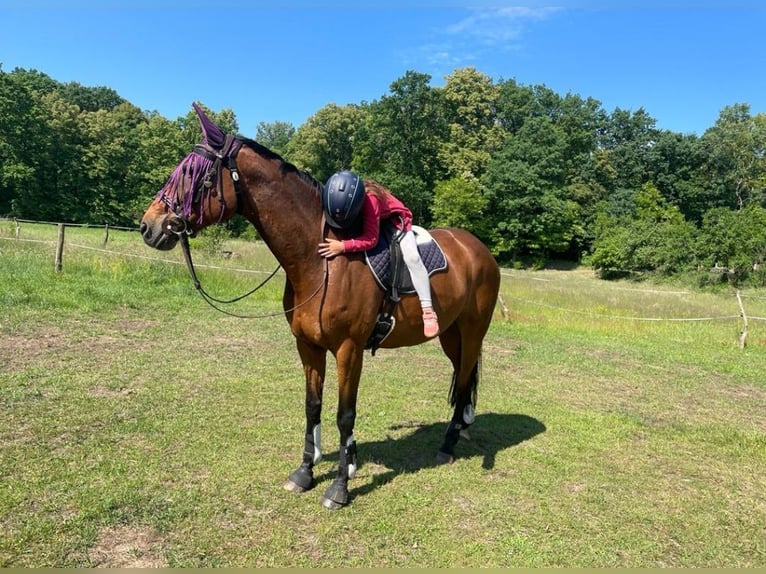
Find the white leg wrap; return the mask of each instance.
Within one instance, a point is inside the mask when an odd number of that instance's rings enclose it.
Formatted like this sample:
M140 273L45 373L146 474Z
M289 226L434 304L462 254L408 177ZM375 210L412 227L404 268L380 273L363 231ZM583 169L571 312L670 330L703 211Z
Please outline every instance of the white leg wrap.
M470 403L465 406L463 414L463 421L468 425L472 424L475 420L475 414L473 405Z
M356 457L354 457L354 461L348 466L348 474L349 480L353 478L357 470ZM355 443L354 435L351 435L348 440L346 446L347 448L351 446Z
M314 464L320 462L322 458L321 443L321 424L316 424L312 432L313 436L314 450L313 460Z

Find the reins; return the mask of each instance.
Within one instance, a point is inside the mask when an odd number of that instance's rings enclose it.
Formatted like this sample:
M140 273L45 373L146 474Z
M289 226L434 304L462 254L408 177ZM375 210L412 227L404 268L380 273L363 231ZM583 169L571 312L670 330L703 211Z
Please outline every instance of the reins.
M328 271L328 264L325 260L325 267L322 280L316 290L308 297L303 301L289 309L277 312L272 312L254 315L245 315L234 313L222 308L218 304L231 304L239 301L251 295L257 291L273 278L281 267L280 265L264 280L254 288L248 292L240 296L227 300L214 297L207 292L202 286L196 274L192 259L188 237L188 233L184 230L179 232L173 232L178 235L182 248L183 254L195 288L205 301L213 308L222 313L236 318L251 319L267 318L280 316L293 311L303 306L313 299L327 283Z
M167 201L163 201L168 208L172 209L183 224L183 229L174 229L168 225L165 232L175 234L181 243L185 261L195 288L208 305L222 313L236 318L267 318L282 315L295 310L306 304L317 295L327 282L328 274L328 265L326 261L323 278L316 290L306 299L302 302L289 309L278 312L272 312L254 315L243 315L223 309L219 305L229 305L240 301L251 295L260 289L274 277L281 267L279 264L272 273L258 285L243 295L229 299L221 299L213 296L204 289L196 273L192 258L189 242L190 233L188 222L183 215L178 213L180 207L176 204L172 205ZM215 185L222 205L221 215L227 207L223 198L221 175L221 168L223 164L229 171L235 192L236 212L241 214L243 210L242 193L239 174L236 164L236 155L240 147L233 136L227 136L222 150L217 150L206 144L200 144L194 147L193 152L213 162L204 179L204 186L209 188Z

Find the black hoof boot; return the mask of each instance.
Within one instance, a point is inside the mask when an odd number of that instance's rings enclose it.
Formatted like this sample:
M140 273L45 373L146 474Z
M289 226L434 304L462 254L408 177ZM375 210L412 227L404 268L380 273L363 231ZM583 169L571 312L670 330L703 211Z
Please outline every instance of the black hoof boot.
M303 465L291 473L288 479L283 486L285 490L296 493L302 493L313 488L315 484L312 470L308 467Z
M347 479L336 478L320 499L323 506L328 509L333 510L337 510L347 505L349 500L349 494L347 486Z
M436 463L441 465L445 464L449 464L454 462L455 458L454 454L443 452L442 450L438 450L436 457Z
M443 445L442 446L437 453L436 460L438 464L443 464L452 463L455 459L455 447L459 440L461 431L468 427L460 423L457 423L453 420L448 426Z

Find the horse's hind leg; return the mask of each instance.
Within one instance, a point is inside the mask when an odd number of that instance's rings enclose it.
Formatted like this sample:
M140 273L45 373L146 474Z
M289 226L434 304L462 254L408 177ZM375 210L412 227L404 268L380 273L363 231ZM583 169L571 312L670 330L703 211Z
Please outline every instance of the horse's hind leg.
M454 370L452 385L450 393L450 401L454 408L453 415L448 427L443 443L437 454L437 462L442 463L452 462L455 458L454 449L459 440L460 436L474 421L477 396L482 337L468 337L463 334L457 324L453 324L447 331L440 336L440 341L443 349L452 362Z
M314 486L313 466L321 459L321 435L320 430L322 398L326 364L326 350L320 348L298 339L297 344L304 370L306 389L305 401L306 423L306 430L303 456L301 465L291 473L284 485L285 490L300 493L310 489Z

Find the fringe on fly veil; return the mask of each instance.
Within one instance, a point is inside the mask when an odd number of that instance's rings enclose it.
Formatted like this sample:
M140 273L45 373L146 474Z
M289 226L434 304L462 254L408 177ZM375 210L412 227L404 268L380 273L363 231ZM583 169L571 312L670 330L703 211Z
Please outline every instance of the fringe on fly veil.
M210 170L214 161L197 153L191 152L180 162L156 196L167 205L177 206L181 208L181 216L187 218L191 216L195 198L194 192L184 193L187 188L190 192L196 189L200 181ZM210 119L196 102L192 105L198 117L203 138L201 142L216 150L221 150L226 142L226 135L221 128ZM197 223L201 223L203 216L201 211Z

